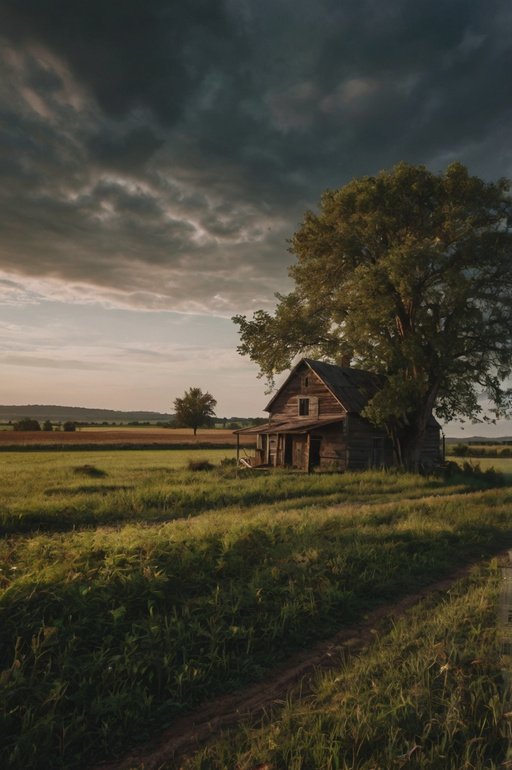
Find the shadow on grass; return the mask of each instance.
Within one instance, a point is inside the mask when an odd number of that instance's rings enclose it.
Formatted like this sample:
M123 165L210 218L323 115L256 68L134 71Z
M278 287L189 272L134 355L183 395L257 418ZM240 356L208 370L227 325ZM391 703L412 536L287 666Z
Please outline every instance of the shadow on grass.
M259 527L227 537L225 532L179 543L163 538L157 549L154 543L146 557L139 551L84 554L83 573L72 580L42 585L36 581L20 581L5 592L0 607L0 667L6 671L3 711L5 752L16 752L18 765L38 769L83 767L87 761L110 758L165 722L211 696L256 679L298 647L302 647L359 618L368 609L414 591L474 558L494 553L512 542L506 521L465 521L463 515L453 531L361 531L335 519L297 531L283 523L268 529ZM66 728L66 742L62 741L63 724Z
M149 489L139 491L133 486L121 485L85 484L77 486L50 487L43 494L49 498L67 495L72 499L62 501L62 507L54 504L50 510L44 510L44 503L34 510L0 512L0 535L23 534L34 532L64 532L76 529L132 523L159 523L198 516L207 512L239 507L245 510L259 506L284 504L283 508L305 509L314 506L321 508L339 504L361 505L412 500L431 495L448 496L492 489L496 486L483 478L455 476L441 483L439 479L423 480L421 486L415 491L412 485L405 489L396 487L396 474L389 474L389 481L364 491L365 473L360 473L360 483L344 484L344 476L337 474L329 478L329 483L324 483L324 476L316 488L307 475L276 474L269 477L256 487L252 483L255 478L230 479L221 475L214 477L209 487L194 486L195 474L191 474L189 484L153 492ZM73 500L81 495L90 495L96 499L112 494L112 501L105 500L98 509L87 500Z

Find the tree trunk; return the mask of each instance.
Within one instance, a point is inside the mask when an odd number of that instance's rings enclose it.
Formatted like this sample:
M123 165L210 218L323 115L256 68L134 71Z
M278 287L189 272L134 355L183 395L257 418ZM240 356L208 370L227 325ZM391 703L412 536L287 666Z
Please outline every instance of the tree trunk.
M400 452L402 461L401 466L406 470L413 473L418 473L421 469L421 453L428 425L429 420L432 414L430 406L426 405L421 414L416 416L410 420L410 424L399 432L398 439L400 446Z
M194 426L193 429L193 433L194 437L196 437L197 431L197 426Z
M395 426L391 433L395 454L399 467L413 473L418 473L421 469L421 452L438 390L439 384L435 383L431 388L423 404L417 413L409 416L407 424L399 427Z
M420 470L420 464L422 444L423 444L424 432L421 433L415 432L407 436L402 437L400 441L401 445L402 466L405 470L412 473L418 473Z

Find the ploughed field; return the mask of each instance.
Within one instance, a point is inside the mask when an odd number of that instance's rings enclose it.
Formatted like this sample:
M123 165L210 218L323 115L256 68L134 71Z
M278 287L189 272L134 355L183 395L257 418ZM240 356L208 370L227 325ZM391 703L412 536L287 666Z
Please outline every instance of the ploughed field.
M388 604L469 562L486 560L511 543L512 488L480 473L442 479L378 472L338 475L238 472L231 463L235 450L187 450L2 453L0 469L0 743L3 768L88 768L157 737L161 730L202 702L261 679L292 654L360 619L376 606ZM439 752L444 753L443 767L498 767L506 753L496 630L496 570L485 569L474 581L423 608L356 659L338 668L304 704L298 696L257 730L249 727L167 767L246 768L362 768L398 765L439 768Z
M191 429L137 428L127 426L116 429L108 428L81 428L73 432L57 431L49 432L41 431L27 432L6 430L0 431L0 447L19 445L91 445L178 445L187 444L236 445L236 437L231 430L213 429L198 429L196 437ZM254 444L254 436L243 437L243 433L240 437L240 444L244 446L250 446Z

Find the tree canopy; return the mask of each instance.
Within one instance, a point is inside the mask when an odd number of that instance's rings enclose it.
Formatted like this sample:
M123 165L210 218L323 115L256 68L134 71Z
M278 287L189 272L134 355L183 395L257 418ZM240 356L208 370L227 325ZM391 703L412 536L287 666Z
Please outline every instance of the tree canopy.
M195 436L197 432L197 428L208 424L211 417L215 416L216 399L208 392L203 393L201 389L197 387L191 387L182 398L175 398L174 403L175 417L178 424L183 426L192 428Z
M41 429L40 423L35 418L25 417L14 423L13 428L14 431L40 431Z
M233 317L240 328L239 352L258 363L261 374L272 383L274 375L288 368L298 353L341 363L348 356L357 367L385 375L385 386L369 403L364 414L372 423L385 427L393 441L399 463L416 468L421 442L433 408L440 418L487 419L479 399L484 393L492 416L504 415L511 406L511 393L502 384L512 371L512 207L507 179L489 183L469 174L464 166L456 162L437 175L423 167L401 163L389 171L351 181L339 190L329 190L322 196L319 214L307 211L303 223L292 238L290 250L297 258L289 272L296 285L290 295L279 295L274 315L259 309L251 319L241 315Z

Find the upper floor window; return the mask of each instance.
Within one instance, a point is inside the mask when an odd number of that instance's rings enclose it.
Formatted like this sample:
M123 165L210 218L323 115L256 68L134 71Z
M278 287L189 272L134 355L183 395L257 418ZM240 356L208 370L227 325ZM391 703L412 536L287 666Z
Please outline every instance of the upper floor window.
M302 386L306 391L309 385L309 378L306 374L302 379Z
M309 414L309 399L307 398L299 398L298 411L299 416L308 416Z

